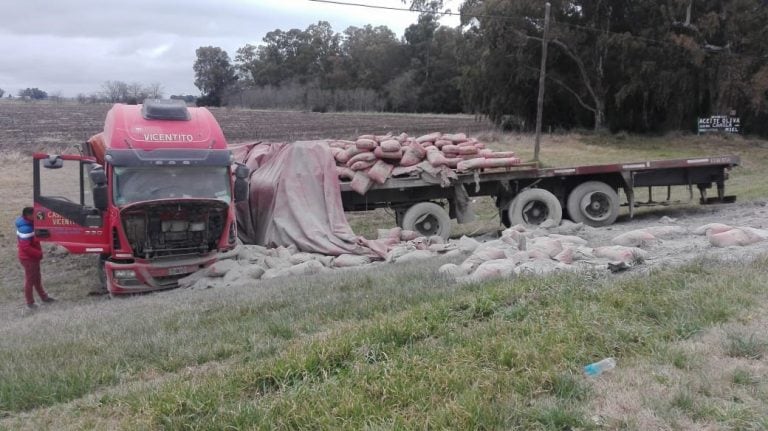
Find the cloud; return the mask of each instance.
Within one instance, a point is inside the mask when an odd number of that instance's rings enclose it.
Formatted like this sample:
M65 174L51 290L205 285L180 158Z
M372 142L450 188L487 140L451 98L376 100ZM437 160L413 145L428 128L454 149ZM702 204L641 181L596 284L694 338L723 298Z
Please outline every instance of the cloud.
M157 82L162 84L166 94L200 94L193 84L195 51L199 46L219 46L234 57L236 49L248 43L259 44L267 32L276 29L304 28L321 20L330 22L335 31L341 31L349 26L384 25L401 35L406 27L417 20L417 14L333 5L301 0L197 0L171 1L143 0L124 1L105 0L25 0L5 2L0 27L0 52L5 53L0 65L0 87L13 94L26 87L37 87L49 92L60 92L65 96L96 92L104 81L117 80L147 84ZM401 0L357 0L374 4L403 7Z

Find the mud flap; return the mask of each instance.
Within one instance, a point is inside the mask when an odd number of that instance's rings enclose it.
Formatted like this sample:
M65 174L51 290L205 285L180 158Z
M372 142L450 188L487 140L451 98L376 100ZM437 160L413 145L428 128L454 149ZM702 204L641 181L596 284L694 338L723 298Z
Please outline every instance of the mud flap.
M476 220L476 215L472 207L470 198L467 191L462 183L456 183L454 186L454 197L451 203L451 211L459 224L469 223Z
M627 199L629 216L630 220L633 219L635 205L634 190L633 186L634 182L633 180L632 173L624 171L623 170L621 174L623 181L623 188Z

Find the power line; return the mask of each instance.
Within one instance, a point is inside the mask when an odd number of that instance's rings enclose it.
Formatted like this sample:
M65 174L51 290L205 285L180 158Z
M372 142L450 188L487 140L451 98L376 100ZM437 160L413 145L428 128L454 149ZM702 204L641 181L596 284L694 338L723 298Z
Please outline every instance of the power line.
M361 7L373 9L423 13L474 18L493 18L515 20L519 20L522 17L496 14L482 14L460 13L448 11L436 11L420 9L376 5L336 0L308 0L313 2L345 6ZM564 22L556 21L557 24L585 31L614 35L636 40L684 49L685 47L669 41L659 40L631 34L600 29ZM753 55L725 52L726 55L737 57L752 58L761 58ZM540 18L527 18L538 21Z
M332 4L338 5L349 6L361 7L375 9L392 10L396 11L415 12L428 12L424 11L415 9L374 5L360 3L346 2L330 0L308 0L312 2ZM445 14L451 14L449 11Z
M433 14L448 16L454 16L476 18L492 18L515 19L519 19L519 17L501 15L483 14L469 14L457 12L445 11L437 11L422 9L415 9L400 7L396 7L376 5L367 4L334 0L307 0L313 2L331 4L345 6L350 6L384 10L389 10L407 12L413 12Z

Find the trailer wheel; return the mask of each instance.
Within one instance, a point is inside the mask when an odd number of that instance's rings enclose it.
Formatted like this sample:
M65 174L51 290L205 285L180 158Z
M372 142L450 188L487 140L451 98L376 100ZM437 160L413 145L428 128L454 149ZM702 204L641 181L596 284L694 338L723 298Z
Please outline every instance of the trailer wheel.
M568 198L567 203L568 212L571 218L575 222L580 222L593 227L607 226L615 222L619 212L619 198L617 192L611 187L605 183L597 181L590 181L581 184L572 190Z
M451 222L449 214L440 206L431 202L421 202L410 207L405 213L402 218L402 228L406 230L413 230L425 236L431 236L438 235L445 239L449 237L451 226Z
M511 225L523 224L524 225L535 226L541 224L547 219L551 219L558 224L562 221L562 207L558 199L553 194L546 190L533 188L526 190L517 195L508 207L508 218Z

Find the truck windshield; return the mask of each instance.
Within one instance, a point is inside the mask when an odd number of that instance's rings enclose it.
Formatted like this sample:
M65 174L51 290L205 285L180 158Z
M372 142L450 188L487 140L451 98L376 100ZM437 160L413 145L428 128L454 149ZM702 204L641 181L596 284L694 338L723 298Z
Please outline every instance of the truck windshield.
M181 166L174 167L168 166L161 167L114 167L114 174L113 197L116 205L123 205L141 201L176 198L197 198L218 199L226 202L230 202L230 177L226 167L214 166L199 167Z

